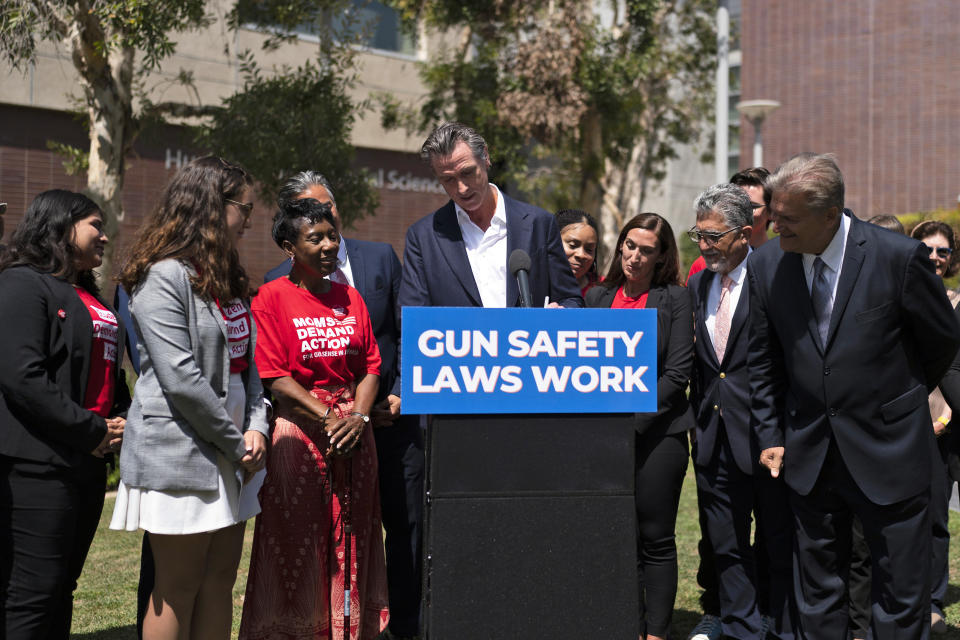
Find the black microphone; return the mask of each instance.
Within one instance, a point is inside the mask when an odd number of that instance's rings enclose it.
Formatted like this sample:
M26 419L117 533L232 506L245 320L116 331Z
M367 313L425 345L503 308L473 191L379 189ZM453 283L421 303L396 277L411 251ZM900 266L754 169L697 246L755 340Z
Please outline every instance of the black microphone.
M531 265L531 260L529 255L522 249L515 249L510 255L508 263L508 267L512 275L516 276L520 295L522 307L533 307L528 276Z

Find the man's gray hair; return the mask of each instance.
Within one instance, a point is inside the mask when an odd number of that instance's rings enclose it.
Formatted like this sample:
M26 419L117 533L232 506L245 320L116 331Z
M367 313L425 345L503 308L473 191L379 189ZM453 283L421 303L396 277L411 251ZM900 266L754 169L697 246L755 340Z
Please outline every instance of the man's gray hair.
M312 186L321 186L325 188L330 198L331 203L335 206L334 193L327 179L321 173L309 170L305 170L297 173L288 179L280 189L277 198L278 208L283 209L289 203L294 200L298 199L300 195Z
M785 162L768 179L767 188L771 198L776 191L803 194L807 207L815 211L825 211L835 206L840 212L844 206L844 183L842 174L836 162L836 157L832 154L815 154L807 152L796 155Z
M428 137L422 146L419 157L429 165L434 157L445 157L451 155L458 142L465 142L471 150L476 161L485 167L489 162L486 142L475 130L468 126L460 123L448 122L437 127Z
M753 216L751 202L746 192L742 187L729 183L721 183L709 187L696 198L694 205L697 221L710 212L719 213L730 228L753 226Z

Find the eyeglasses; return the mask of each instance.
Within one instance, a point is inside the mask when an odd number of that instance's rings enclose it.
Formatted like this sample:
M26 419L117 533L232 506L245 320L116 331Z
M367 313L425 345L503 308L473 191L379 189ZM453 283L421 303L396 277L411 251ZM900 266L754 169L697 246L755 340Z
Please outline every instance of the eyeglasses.
M224 201L228 203L232 204L238 207L241 211L244 217L245 221L249 219L252 213L254 207L254 203L242 203L231 199L225 198Z
M756 210L762 208L766 206L765 203L759 203L751 202L751 208L752 210Z
M942 259L947 259L951 257L953 250L948 247L930 247L922 243L925 248L931 252L935 252L938 257Z
M723 232L703 232L694 227L687 231L688 236L692 242L699 244L702 240L706 242L708 246L714 246L725 236L730 233L741 230L743 227L735 227Z

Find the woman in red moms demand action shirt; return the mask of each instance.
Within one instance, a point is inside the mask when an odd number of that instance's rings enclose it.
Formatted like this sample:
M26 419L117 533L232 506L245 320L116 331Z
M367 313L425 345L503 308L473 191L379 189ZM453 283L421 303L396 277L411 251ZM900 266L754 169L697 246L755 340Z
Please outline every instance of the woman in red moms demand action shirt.
M92 269L100 266L107 238L103 231L103 217L95 202L80 194L56 189L39 194L31 204L14 233L9 251L0 260L0 351L6 359L0 371L0 469L5 487L0 502L0 535L4 541L0 573L8 578L0 597L0 638L68 638L72 614L72 595L102 512L106 479L104 456L120 448L129 396L121 371L123 335L113 311L101 298Z
M330 204L304 198L289 204L274 216L274 239L294 261L289 275L262 286L251 307L259 332L255 360L264 384L274 395L276 414L266 478L260 494L262 511L256 527L239 638L247 640L278 637L372 640L385 628L388 620L386 569L382 540L375 444L368 416L378 389L381 360L366 307L355 288L329 281L336 269L340 237L334 225ZM345 568L350 571L350 631L343 629ZM353 534L345 530L342 512L348 499ZM347 457L351 457L352 472L347 473Z

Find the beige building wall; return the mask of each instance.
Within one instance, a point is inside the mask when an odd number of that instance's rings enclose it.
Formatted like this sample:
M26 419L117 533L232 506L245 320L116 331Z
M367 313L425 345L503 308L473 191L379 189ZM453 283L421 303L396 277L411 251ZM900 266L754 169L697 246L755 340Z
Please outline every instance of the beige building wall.
M305 36L268 54L261 49L265 36L251 29L228 30L225 16L233 2L218 0L209 3L212 23L204 29L175 34L176 53L162 61L160 68L150 73L146 80L147 95L153 102L172 101L196 105L214 105L241 89L243 80L237 56L245 50L252 50L265 73L285 67L295 67L314 59L317 45L315 40ZM0 62L0 103L65 111L74 109L81 94L78 78L65 43L45 42L40 45L34 64L24 73ZM439 39L426 39L416 56L371 50L358 52L358 82L351 97L358 103L376 93L389 92L402 101L413 102L425 93L415 64ZM394 151L417 151L422 141L418 136L411 137L401 130L385 131L380 124L377 110L368 110L358 117L353 133L354 146ZM194 85L187 87L178 80L183 71L192 76Z

